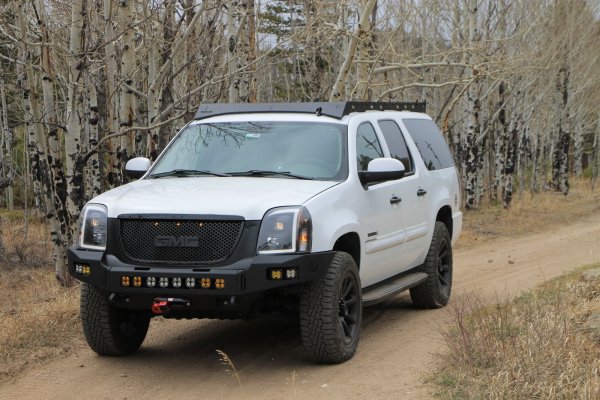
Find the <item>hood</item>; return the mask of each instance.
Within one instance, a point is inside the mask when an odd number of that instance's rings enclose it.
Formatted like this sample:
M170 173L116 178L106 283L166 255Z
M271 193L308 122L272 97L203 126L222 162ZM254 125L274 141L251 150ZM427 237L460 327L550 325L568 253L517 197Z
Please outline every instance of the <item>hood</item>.
M143 179L111 190L94 198L90 203L104 204L108 209L108 217L115 218L123 214L184 214L229 215L240 216L247 220L260 220L266 211L275 207L300 205L317 194L339 183L337 182L257 177L171 177L155 179Z

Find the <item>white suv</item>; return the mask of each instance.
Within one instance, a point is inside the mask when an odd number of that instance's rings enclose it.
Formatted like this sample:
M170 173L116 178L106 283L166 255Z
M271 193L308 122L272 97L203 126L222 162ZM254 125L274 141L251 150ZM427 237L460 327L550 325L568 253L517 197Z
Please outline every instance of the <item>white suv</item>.
M109 191L91 200L82 211L79 242L69 250L70 273L82 282L81 315L84 334L92 349L102 355L124 355L136 352L145 338L151 316L161 315L170 318L241 318L266 313L298 315L304 346L317 362L340 363L354 355L360 335L363 306L373 305L407 288L416 307L435 308L448 304L452 281L452 245L461 232L460 194L456 168L442 134L424 110L424 103L342 103L210 104L200 106L195 119L182 129L153 164L145 157L128 161L127 174L141 179Z

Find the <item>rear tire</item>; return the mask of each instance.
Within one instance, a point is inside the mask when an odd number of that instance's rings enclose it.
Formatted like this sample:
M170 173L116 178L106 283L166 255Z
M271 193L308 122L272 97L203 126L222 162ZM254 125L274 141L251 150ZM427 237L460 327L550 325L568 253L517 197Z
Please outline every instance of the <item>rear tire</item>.
M99 355L112 356L122 356L132 354L138 350L145 338L149 326L150 316L149 312L143 311L134 311L114 307L110 304L106 295L94 287L84 283L81 287L80 312L84 335L90 347Z
M410 295L413 303L417 308L431 309L444 307L448 302L450 297L452 284L452 275L453 269L451 240L447 229L444 223L436 221L432 241L427 256L423 265L417 271L424 272L428 275L426 281L419 285L410 289Z
M300 322L301 334L305 350L309 353L316 362L333 364L343 362L349 359L354 355L359 341L362 319L362 309L361 286L358 270L353 258L349 254L342 252L337 252L334 257L324 277L317 281L310 283L305 289L301 297L300 306Z

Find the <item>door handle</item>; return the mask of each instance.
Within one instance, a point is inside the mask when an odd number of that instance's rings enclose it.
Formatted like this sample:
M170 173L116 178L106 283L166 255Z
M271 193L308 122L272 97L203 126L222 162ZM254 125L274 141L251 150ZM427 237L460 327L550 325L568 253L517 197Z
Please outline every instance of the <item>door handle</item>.
M427 191L421 188L419 188L417 192L417 196L423 196L428 193L427 192Z
M392 196L390 200L390 204L397 204L401 202L402 201L400 197L396 196Z

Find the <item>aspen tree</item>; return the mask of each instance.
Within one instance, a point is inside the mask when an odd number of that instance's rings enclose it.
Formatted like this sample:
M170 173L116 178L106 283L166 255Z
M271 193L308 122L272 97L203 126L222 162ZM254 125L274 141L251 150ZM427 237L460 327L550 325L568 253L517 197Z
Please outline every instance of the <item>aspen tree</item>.
M6 206L10 211L14 210L14 199L12 183L13 177L12 146L13 137L11 129L8 122L5 83L4 79L0 75L0 104L1 108L0 123L0 190L5 188L6 196Z
M478 87L476 83L480 71L475 65L475 59L472 51L467 50L467 63L471 65L471 78L473 83L468 86L466 93L465 105L466 123L465 146L467 146L465 163L466 199L465 205L467 209L473 209L479 207L482 195L479 191L478 178L478 165L480 157L480 146L477 145L476 139L480 130L480 103ZM478 0L468 0L467 16L468 36L467 46L475 46L478 36L478 27L477 23L478 9Z
M358 24L355 32L351 39L342 64L339 68L339 72L336 79L330 96L329 101L338 101L342 99L346 96L345 83L350 73L351 66L352 67L359 41L365 40L369 30L369 20L371 13L377 2L377 0L367 0L361 4Z

